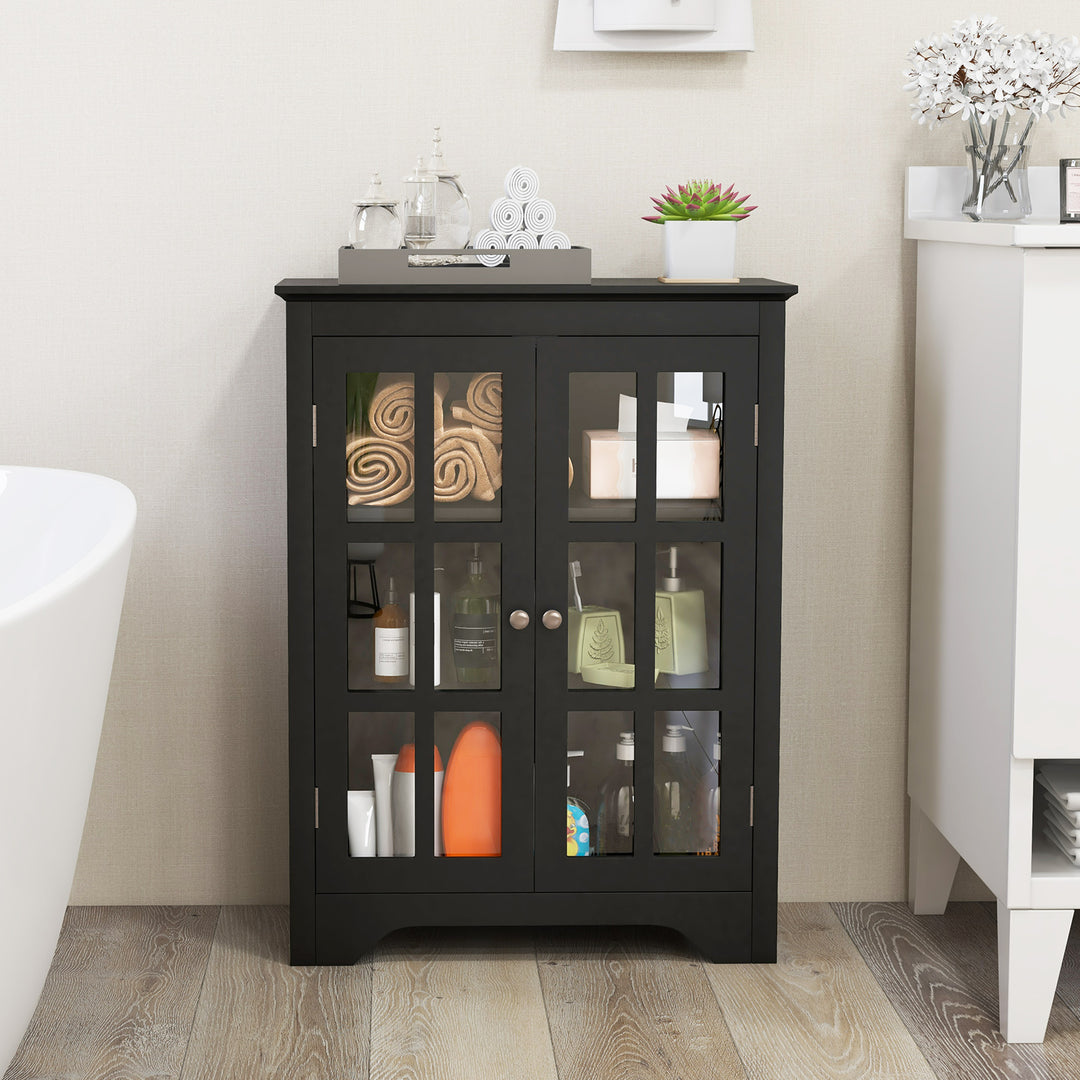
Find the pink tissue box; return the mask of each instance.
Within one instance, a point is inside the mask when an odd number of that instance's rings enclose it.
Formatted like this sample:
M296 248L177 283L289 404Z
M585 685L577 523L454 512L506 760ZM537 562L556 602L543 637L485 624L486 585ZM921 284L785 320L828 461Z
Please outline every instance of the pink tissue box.
M710 430L693 429L682 432L659 432L657 438L657 499L713 499L719 496L720 472L720 444L716 433ZM631 499L636 497L637 452L636 433L611 430L585 430L583 434L583 463L587 489L590 499Z

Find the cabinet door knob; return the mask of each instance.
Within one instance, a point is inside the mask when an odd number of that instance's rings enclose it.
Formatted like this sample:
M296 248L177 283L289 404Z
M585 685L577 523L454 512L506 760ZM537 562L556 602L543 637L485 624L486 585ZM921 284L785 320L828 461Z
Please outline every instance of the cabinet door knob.
M509 621L512 628L516 630L522 630L528 627L530 620L529 614L525 611L521 609L515 609L509 616Z
M558 629L562 625L563 618L560 612L553 609L546 610L542 617L542 621L545 628L552 630Z

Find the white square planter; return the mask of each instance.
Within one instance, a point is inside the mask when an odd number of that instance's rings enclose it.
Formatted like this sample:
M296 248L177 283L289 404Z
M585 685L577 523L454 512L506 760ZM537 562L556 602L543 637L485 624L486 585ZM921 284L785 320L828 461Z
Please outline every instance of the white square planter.
M737 221L669 221L662 224L664 253L664 278L679 280L734 280L736 235Z

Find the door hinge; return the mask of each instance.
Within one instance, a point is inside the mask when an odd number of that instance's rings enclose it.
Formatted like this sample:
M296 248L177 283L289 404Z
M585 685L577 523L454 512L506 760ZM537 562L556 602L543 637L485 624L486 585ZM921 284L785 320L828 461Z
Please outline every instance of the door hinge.
M314 790L314 826L316 830L319 828L319 790L317 786Z
M752 829L754 825L754 786L751 785L749 791L749 825Z
M312 446L313 448L317 446L317 405L313 403L312 408ZM755 443L756 441L756 434L755 436Z
M759 434L758 435L759 430L758 426L759 420L759 407L758 403L755 403L754 408L754 443L755 447L758 446Z

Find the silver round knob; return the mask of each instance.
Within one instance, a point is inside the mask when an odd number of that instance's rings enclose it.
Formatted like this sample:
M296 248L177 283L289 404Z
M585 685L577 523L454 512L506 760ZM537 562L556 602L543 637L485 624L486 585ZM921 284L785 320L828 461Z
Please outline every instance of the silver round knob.
M563 618L560 612L553 609L546 610L542 617L542 621L545 628L552 630L558 629L562 624Z
M528 627L530 620L529 614L525 611L521 609L517 609L509 614L509 621L512 628L516 630L522 630Z

